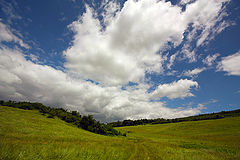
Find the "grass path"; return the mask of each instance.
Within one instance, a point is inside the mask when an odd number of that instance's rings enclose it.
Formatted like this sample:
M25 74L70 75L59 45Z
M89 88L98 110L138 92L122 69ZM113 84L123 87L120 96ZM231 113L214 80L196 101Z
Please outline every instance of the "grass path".
M90 160L98 159L121 160L170 160L235 160L240 159L240 117L227 118L216 120L189 122L167 124L151 125L124 127L116 128L127 133L127 137L114 137L98 135L75 127L56 118L55 119L47 118L36 111L32 111L0 106L0 159L4 160L8 159L45 160L52 159L73 160L77 159Z

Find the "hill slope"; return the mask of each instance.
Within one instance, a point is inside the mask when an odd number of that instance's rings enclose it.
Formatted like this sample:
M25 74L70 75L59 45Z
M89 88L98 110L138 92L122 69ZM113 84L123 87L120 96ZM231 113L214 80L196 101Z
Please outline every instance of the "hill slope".
M98 135L75 127L59 119L46 118L37 111L31 110L24 110L8 107L0 106L0 159L135 159L179 159L188 159L190 160L195 159L199 160L214 159L218 160L225 159L240 159L240 117L234 117L215 120L211 120L152 125L125 127L117 128L117 129L128 132L127 137L114 137Z

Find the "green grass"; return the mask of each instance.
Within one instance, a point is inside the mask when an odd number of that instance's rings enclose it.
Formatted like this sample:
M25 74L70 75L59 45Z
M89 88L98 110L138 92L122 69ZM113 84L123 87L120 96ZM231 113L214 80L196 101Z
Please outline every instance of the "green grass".
M233 160L240 159L240 117L234 117L215 120L211 120L188 122L164 124L124 127L116 128L127 133L127 137L115 137L98 135L75 127L58 119L47 118L37 111L31 110L24 110L8 107L0 106L0 159L42 159L46 160L51 159L64 159L68 160L81 159L106 159L113 160L130 159L135 160L139 159L174 160L216 160L231 159Z

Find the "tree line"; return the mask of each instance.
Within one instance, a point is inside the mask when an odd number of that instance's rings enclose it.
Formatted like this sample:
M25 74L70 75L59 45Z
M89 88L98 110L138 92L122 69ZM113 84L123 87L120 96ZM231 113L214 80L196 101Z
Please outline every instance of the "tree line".
M114 127L132 126L148 124L158 124L173 123L189 121L209 120L215 119L219 119L227 117L233 117L240 116L240 109L236 110L230 111L224 111L217 113L203 114L195 116L186 117L182 118L168 119L159 118L155 119L149 119L131 120L127 120L114 122L108 123Z
M170 119L156 118L158 119L150 119L130 120L126 120L108 123L109 124L99 123L101 122L95 120L92 115L87 115L89 116L84 115L80 115L77 111L72 111L70 112L62 108L53 108L42 105L44 104L39 103L23 102L9 101L5 102L1 100L0 101L0 105L12 107L21 109L30 110L37 110L48 118L54 118L55 116L59 118L68 123L74 124L75 125L79 128L81 128L97 134L105 135L126 136L126 133L121 133L112 127L132 126L148 124L158 124L173 123L189 121L195 121L204 120L219 119L227 117L231 117L240 116L240 109L231 111L224 111L216 113L204 114L199 114L201 115L180 118Z
M40 103L22 102L11 101L11 100L6 102L2 100L0 100L0 105L12 107L27 110L37 110L48 118L52 118L57 117L66 122L74 125L85 130L87 130L91 132L103 135L122 136L126 136L126 133L122 133L113 128L112 125L108 124L100 123L101 122L95 120L92 115L87 115L89 116L84 115L80 115L77 111L72 111L70 112L62 108L52 108L44 105Z

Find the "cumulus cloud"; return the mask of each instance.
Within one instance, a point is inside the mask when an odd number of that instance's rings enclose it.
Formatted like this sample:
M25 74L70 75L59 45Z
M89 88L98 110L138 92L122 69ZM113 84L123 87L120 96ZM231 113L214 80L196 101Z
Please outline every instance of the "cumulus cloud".
M156 88L156 90L151 93L151 97L154 98L158 98L156 99L163 97L167 97L171 99L178 98L182 98L190 96L194 96L190 91L191 88L194 87L198 87L198 83L195 81L190 80L186 79L182 79L178 81L176 81L170 84L166 84L160 85Z
M104 26L101 25L101 21L97 18L98 13L94 12L90 7L86 6L86 12L76 21L68 26L75 34L72 46L65 50L64 54L66 57L65 67L71 71L80 75L86 79L91 79L109 85L122 85L128 83L129 81L138 82L142 80L146 73L163 73L162 65L164 60L161 55L161 51L165 50L169 41L175 46L178 46L183 40L185 34L190 24L193 29L188 35L189 42L196 37L196 33L202 30L202 34L198 38L197 46L199 46L205 42L211 30L216 24L222 20L223 15L219 18L219 13L225 13L222 9L223 3L229 0L215 0L211 1L205 0L198 1L188 4L185 11L182 11L182 6L174 5L169 2L153 0L141 0L139 1L129 0L124 3L124 7L120 9L119 5L113 2L107 3L102 14ZM189 58L195 61L195 52L190 50L188 46L184 46L183 53ZM176 57L172 55L168 68L171 68ZM190 1L184 1L185 4Z
M228 75L233 75L240 76L240 51L238 51L238 52L232 55L225 57L224 56L220 62L219 62L217 67L218 71L223 71L227 72Z
M217 53L213 55L209 55L204 59L202 61L203 63L209 66L212 66L215 61L217 58L218 57L221 55Z
M97 118L103 121L120 120L129 118L133 119L142 118L155 118L159 117L172 118L193 115L199 113L201 109L197 108L185 109L173 109L167 108L163 102L150 102L149 100L152 96L157 97L167 97L172 98L192 96L189 90L191 86L197 86L197 83L189 80L180 80L174 83L161 85L154 93L146 93L150 85L142 84L135 86L128 86L125 91L120 88L122 87L105 87L83 80L73 78L68 74L59 70L57 70L49 66L36 64L31 61L26 60L20 50L12 49L2 46L1 45L0 54L0 72L2 76L0 78L0 97L4 99L22 100L42 102L42 103L56 107L65 107L72 110L77 110L83 114L92 114ZM166 93L165 88L169 88Z
M31 61L26 60L21 52L16 50L11 50L3 47L0 51L0 59L1 73L6 76L1 76L0 80L1 82L1 97L4 97L4 99L12 98L13 99L22 100L39 101L56 107L59 105L70 106L68 107L78 106L78 110L82 112L87 113L84 109L85 108L91 111L91 107L96 109L91 112L98 112L98 106L104 106L103 104L107 99L106 97L110 97L106 91L102 88L96 85L86 81L76 80L72 78L62 71L56 70L50 66L35 64Z
M196 69L186 71L182 74L185 76L189 76L190 77L197 76L197 75L207 69L205 68L194 68Z

